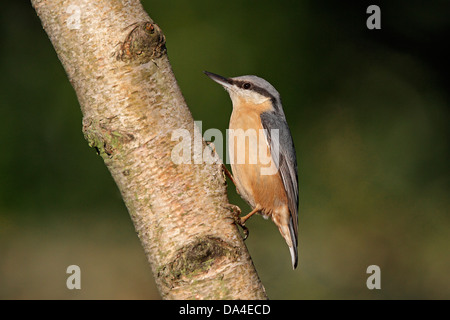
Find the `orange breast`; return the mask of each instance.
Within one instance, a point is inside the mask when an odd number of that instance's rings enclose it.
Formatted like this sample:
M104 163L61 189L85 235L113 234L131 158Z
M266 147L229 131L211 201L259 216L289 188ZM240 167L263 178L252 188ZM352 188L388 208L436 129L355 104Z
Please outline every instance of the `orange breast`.
M268 106L257 105L258 108L250 106L242 106L239 108L234 108L230 121L229 139L228 140L230 159L232 171L240 194L253 208L259 206L262 210L262 215L269 216L278 208L287 206L287 198L281 178L271 158L268 145L263 132L263 128L261 124L260 115L261 109Z

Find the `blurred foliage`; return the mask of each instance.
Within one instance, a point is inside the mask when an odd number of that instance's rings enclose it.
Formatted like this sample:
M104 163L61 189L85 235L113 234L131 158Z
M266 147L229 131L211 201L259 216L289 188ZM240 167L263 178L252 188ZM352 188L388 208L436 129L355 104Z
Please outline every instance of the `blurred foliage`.
M226 76L256 74L270 81L280 92L298 153L300 174L300 264L298 270L292 271L287 247L273 224L256 217L247 222L251 233L246 243L271 299L450 299L449 210L449 109L448 52L444 49L450 35L450 2L441 0L380 2L382 30L367 30L366 25L368 2L316 1L172 1L143 1L144 7L165 32L169 57L181 88L195 119L203 121L203 129L216 128L226 131L232 105L226 93L202 74L203 69ZM0 299L158 298L150 270L116 186L101 159L88 147L81 132L81 113L75 94L34 10L28 2L6 1L0 12L0 113ZM66 267L77 263L82 269L82 290L74 292L65 289ZM381 290L368 290L366 268L373 263L381 267ZM241 206L244 212L250 209L229 186L230 201Z

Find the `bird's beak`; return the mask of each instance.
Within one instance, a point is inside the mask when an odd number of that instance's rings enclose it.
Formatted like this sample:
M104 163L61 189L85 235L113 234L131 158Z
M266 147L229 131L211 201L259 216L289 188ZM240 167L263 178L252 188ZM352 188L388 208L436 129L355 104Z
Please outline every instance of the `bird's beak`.
M224 87L226 89L227 89L231 88L232 84L230 79L224 77L207 71L204 71L205 74L214 81L218 83Z

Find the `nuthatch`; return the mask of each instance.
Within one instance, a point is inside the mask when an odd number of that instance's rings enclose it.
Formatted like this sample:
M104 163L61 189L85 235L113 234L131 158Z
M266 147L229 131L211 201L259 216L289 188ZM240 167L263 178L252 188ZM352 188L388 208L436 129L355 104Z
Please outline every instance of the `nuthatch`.
M234 178L230 175L241 197L252 207L252 211L244 217L238 219L238 223L244 227L246 220L256 213L261 214L266 219L270 217L277 226L281 234L289 247L293 268L296 268L298 261L298 178L296 156L293 141L282 106L280 96L276 89L264 79L251 75L227 78L205 71L206 75L224 87L229 94L233 105L233 109L229 125L229 132L232 140L236 139L244 143L229 142L229 151L232 171ZM270 163L275 165L275 169L272 173L268 168L268 162L263 159L264 154L269 157ZM252 140L248 132L263 133Z

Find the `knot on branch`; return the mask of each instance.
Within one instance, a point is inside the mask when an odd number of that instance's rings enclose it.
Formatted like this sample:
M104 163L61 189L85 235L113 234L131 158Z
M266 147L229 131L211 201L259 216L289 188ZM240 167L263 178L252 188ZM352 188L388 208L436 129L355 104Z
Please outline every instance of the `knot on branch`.
M173 260L162 268L158 274L165 284L172 287L178 283L185 281L194 277L199 277L208 273L213 267L217 267L231 258L232 259L240 255L239 249L229 245L229 244L219 238L207 236L207 237L198 238L197 240L181 248Z
M149 22L139 22L131 25L127 28L134 26L132 30L128 34L123 42L121 42L119 50L115 53L116 59L125 62L136 62L140 64L146 63L153 59L161 57L162 55L166 53L165 37L161 29L157 24Z
M94 148L97 152L104 160L110 159L120 150L122 145L127 142L134 140L134 136L132 134L126 133L110 128L104 123L99 122L94 120L90 118L83 118L83 131L85 139L88 141L90 147Z

